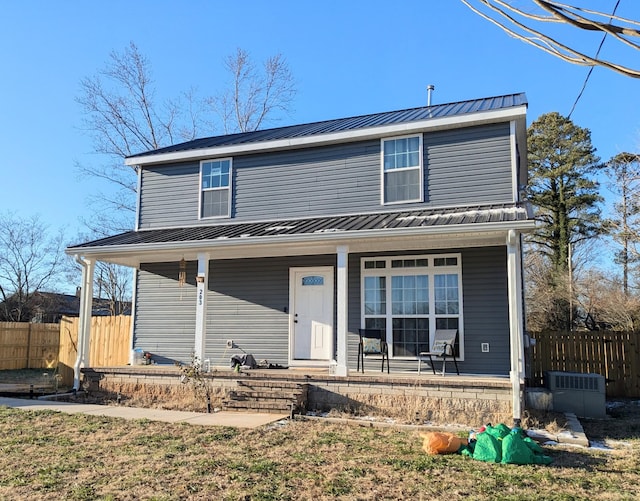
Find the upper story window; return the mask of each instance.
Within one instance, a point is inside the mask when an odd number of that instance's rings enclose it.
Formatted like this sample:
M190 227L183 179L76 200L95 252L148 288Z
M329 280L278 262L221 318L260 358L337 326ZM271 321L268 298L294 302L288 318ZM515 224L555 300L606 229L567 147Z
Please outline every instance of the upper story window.
M200 213L202 218L219 217L229 217L231 204L231 159L222 159L218 160L212 160L202 161L200 165L201 175L201 206Z
M407 202L418 202L423 200L422 147L422 139L420 135L382 140L382 192L383 204L387 204Z

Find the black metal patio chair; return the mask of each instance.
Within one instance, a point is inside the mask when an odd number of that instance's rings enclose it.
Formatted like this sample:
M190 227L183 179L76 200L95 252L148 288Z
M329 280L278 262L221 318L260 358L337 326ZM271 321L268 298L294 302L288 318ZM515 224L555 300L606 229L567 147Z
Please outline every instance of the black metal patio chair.
M387 373L389 373L389 362L388 345L386 341L384 331L380 329L359 329L359 337L360 335L358 354L358 363L357 370L359 371L361 367L364 374L364 355L381 355L382 361L381 372L384 372L385 357L387 364Z

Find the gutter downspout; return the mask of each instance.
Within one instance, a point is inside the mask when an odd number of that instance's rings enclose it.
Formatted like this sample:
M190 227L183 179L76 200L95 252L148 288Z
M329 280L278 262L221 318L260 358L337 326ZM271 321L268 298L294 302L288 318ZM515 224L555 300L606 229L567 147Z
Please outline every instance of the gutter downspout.
M91 317L93 289L93 278L95 262L87 259L78 255L74 255L76 262L82 266L82 279L80 303L77 354L77 358L74 367L74 377L73 390L76 391L80 389L80 368L87 366L89 362Z

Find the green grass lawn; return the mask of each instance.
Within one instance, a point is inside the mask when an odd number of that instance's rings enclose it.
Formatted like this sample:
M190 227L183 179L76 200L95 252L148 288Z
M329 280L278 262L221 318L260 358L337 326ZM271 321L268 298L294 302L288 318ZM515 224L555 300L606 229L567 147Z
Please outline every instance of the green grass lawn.
M535 499L558 500L593 499L640 499L640 406L618 409L618 416L605 422L583 422L589 438L610 442L615 448L608 450L561 446L545 447L555 462L550 466L520 466L482 463L459 455L431 456L424 453L418 432L389 428L344 425L319 421L294 420L254 430L159 423L0 408L0 499L15 500L26 499L126 500L145 499L169 500L194 499L264 500L277 499Z

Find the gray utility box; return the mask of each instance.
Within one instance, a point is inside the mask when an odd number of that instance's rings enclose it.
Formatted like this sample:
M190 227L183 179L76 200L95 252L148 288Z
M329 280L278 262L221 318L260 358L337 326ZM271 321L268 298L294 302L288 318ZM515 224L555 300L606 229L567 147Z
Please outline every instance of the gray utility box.
M545 373L546 385L553 395L553 410L560 412L571 412L580 417L602 419L606 417L605 379L602 375L593 373L579 373L555 371L549 371Z

